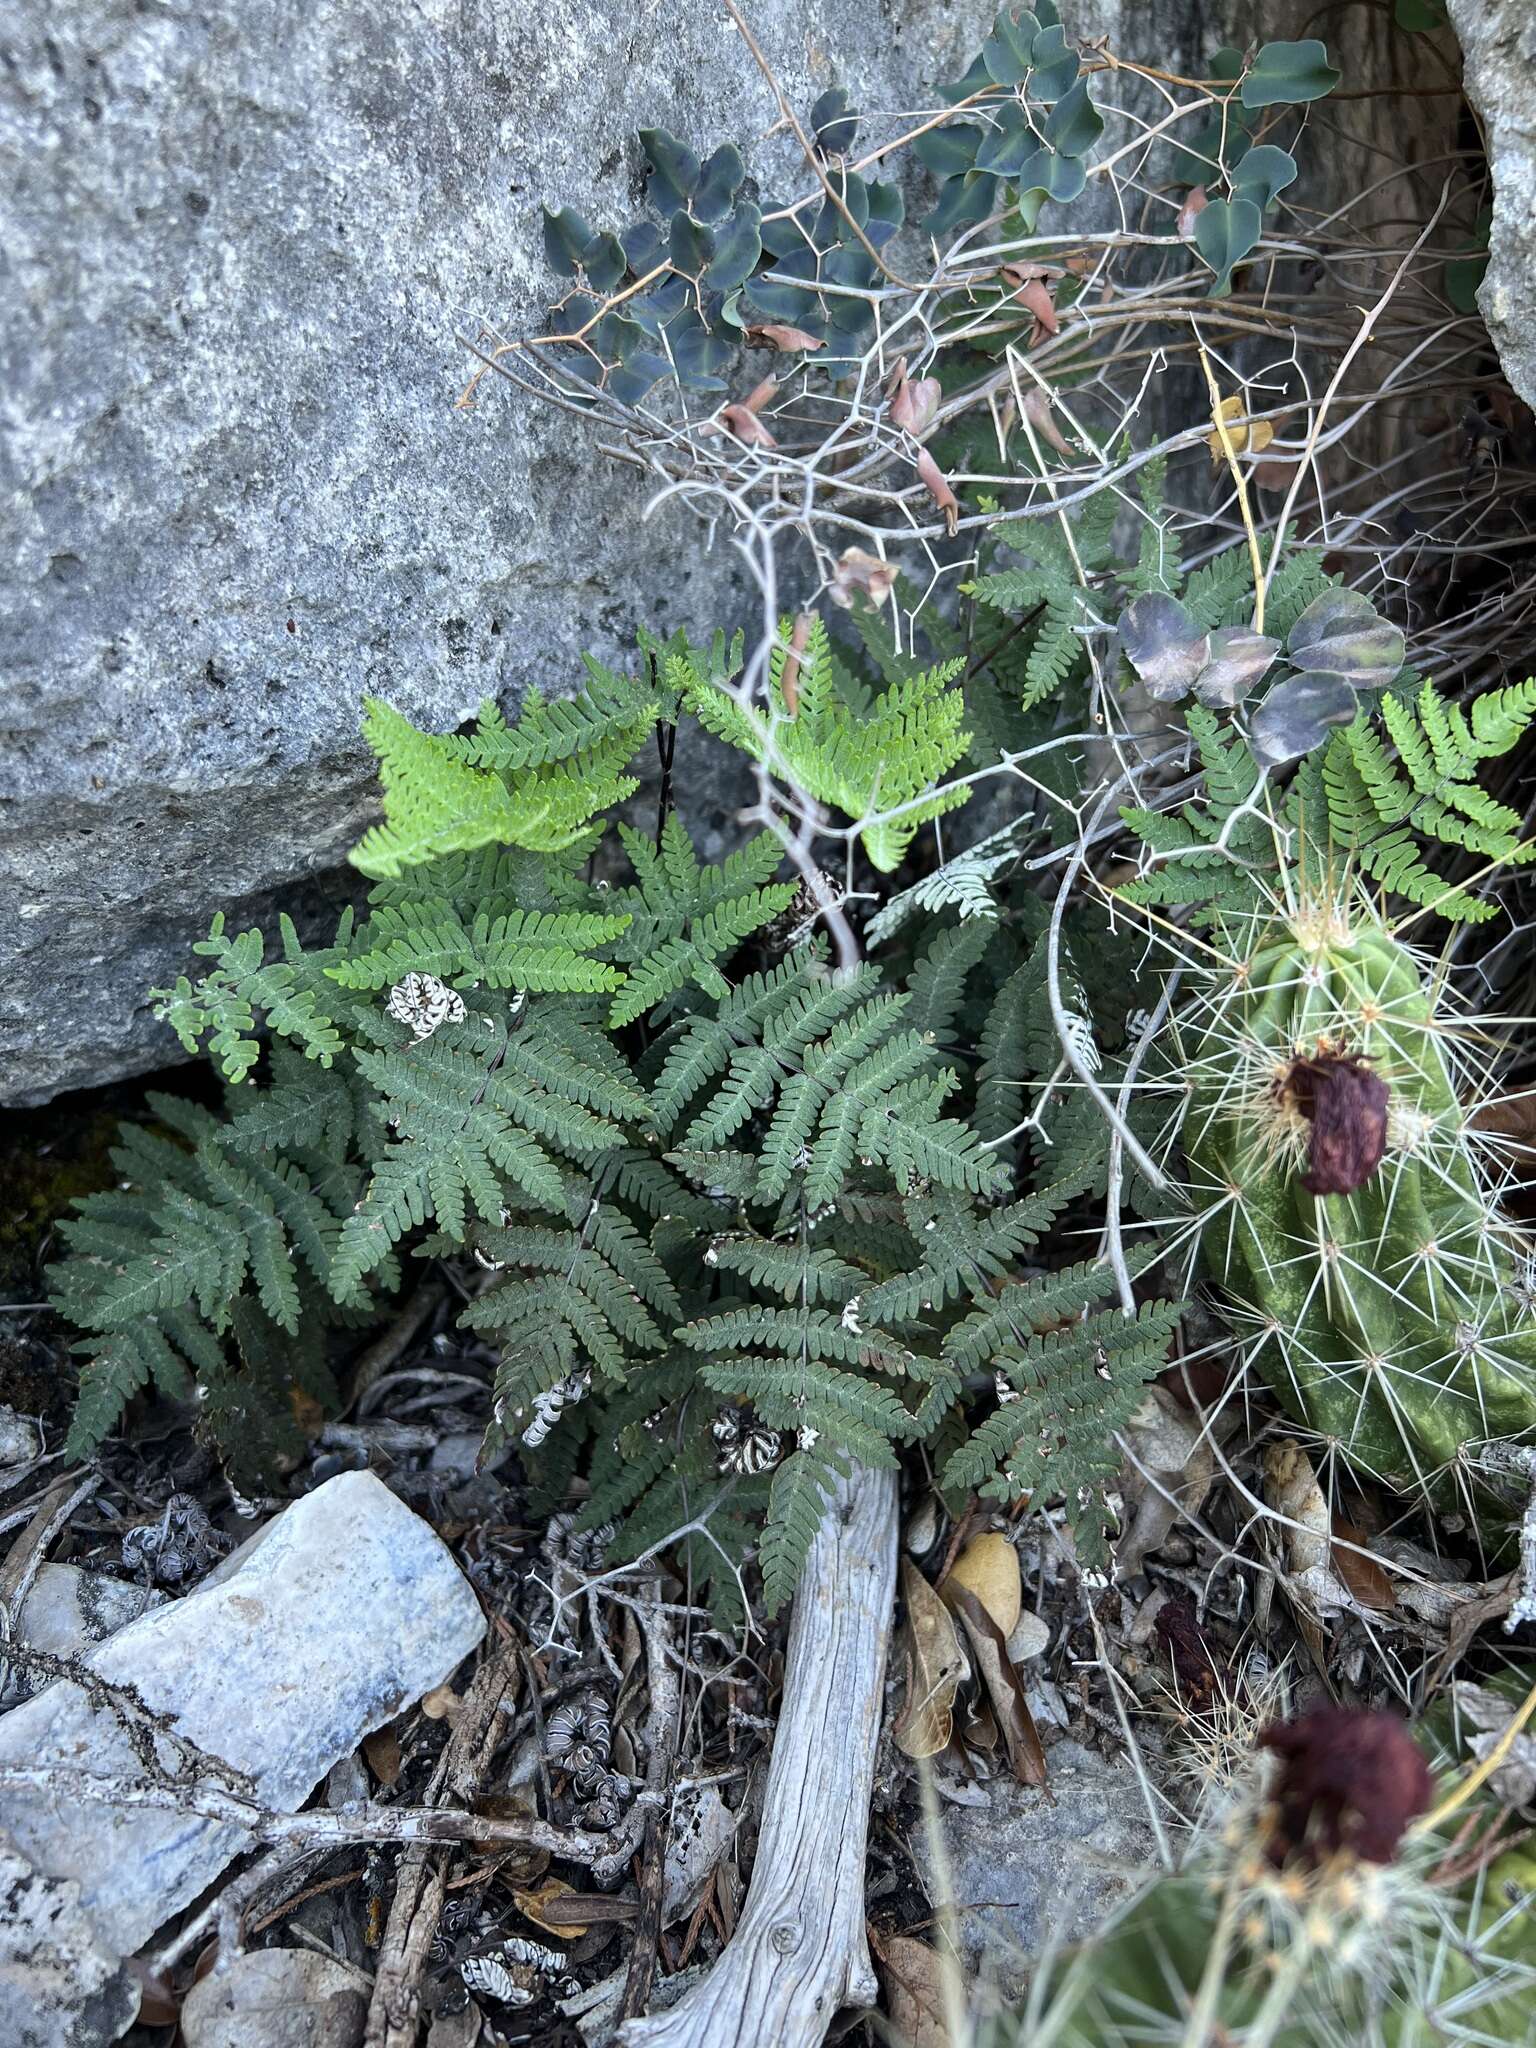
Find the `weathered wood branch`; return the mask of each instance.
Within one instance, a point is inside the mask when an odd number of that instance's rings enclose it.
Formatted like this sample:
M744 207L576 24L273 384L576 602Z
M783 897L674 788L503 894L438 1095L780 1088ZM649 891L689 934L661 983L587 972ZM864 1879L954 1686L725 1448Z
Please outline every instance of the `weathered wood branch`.
M806 1565L792 1615L783 1701L764 1798L764 1817L747 1901L735 1935L707 1979L667 2013L627 2021L618 2034L625 2048L817 2048L839 2007L873 2005L877 1987L867 1947L864 1918L865 1842L893 1604L897 1547L897 1483L893 1472L859 1469L835 1493Z

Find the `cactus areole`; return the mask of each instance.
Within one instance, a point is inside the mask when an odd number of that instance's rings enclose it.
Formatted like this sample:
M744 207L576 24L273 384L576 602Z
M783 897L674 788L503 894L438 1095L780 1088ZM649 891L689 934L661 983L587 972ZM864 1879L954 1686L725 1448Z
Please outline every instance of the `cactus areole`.
M1430 1490L1443 1506L1472 1498L1467 1447L1523 1435L1536 1425L1536 1329L1529 1248L1499 1213L1468 1118L1489 1085L1478 1073L1475 1036L1442 1007L1433 977L1367 908L1330 903L1226 933L1231 964L1214 968L1181 1040L1191 1101L1183 1137L1202 1220L1200 1243L1207 1266L1241 1315L1253 1358L1287 1408L1353 1464L1403 1490Z

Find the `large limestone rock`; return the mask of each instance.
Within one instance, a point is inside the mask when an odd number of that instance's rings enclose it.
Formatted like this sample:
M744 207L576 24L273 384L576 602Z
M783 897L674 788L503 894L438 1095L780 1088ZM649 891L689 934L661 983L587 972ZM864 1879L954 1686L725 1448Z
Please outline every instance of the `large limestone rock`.
M500 389L473 413L453 410L472 361L454 337L489 315L509 333L536 327L552 286L540 249L539 202L567 200L605 222L630 218L637 189L636 126L660 121L703 143L763 137L777 114L771 94L717 0L331 0L251 0L217 9L188 0L75 0L69 8L21 10L0 68L0 245L11 273L0 296L0 526L15 542L0 592L0 1102L30 1102L177 1056L145 993L173 979L217 906L238 926L282 903L304 918L339 892L338 865L370 813L369 764L356 736L358 699L377 690L441 729L460 721L485 693L576 682L579 651L617 652L638 618L705 629L745 608L731 549L710 556L685 511L643 526L644 484L599 456L584 426ZM750 0L749 17L786 90L800 103L838 77L870 113L924 107L978 46L996 0ZM1307 0L1076 0L1072 30L1185 72L1224 39L1302 34ZM1351 83L1411 59L1412 38L1378 35L1379 15L1358 9L1338 26ZM1329 117L1329 175L1358 191L1377 160L1340 151L1338 127L1393 103L1358 100Z
M1489 267L1477 298L1510 384L1528 402L1536 405L1536 9L1531 0L1449 0L1449 13L1463 48L1467 94L1482 120L1494 186Z
M144 994L175 975L219 902L241 917L335 867L369 815L369 767L356 736L359 697L377 690L442 728L461 720L485 693L575 681L581 649L613 653L639 616L707 627L732 563L708 561L685 513L642 528L643 489L597 455L579 424L498 393L473 414L453 410L473 363L454 336L490 316L512 331L535 325L552 283L539 246L541 200L622 222L635 204L638 125L658 121L708 141L756 138L774 122L772 96L714 0L340 0L245 0L238 8L80 0L13 18L0 85L0 245L7 253L0 523L16 537L0 660L0 1097L19 1102L163 1062L176 1048ZM990 0L907 0L890 10L842 0L757 0L749 12L789 91L805 97L841 75L873 106L910 106L918 82L953 75L977 43Z

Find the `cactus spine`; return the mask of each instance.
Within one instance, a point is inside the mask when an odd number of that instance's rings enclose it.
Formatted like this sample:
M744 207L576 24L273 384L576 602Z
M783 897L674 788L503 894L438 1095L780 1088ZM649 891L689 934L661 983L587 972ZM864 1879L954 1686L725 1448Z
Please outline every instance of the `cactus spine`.
M1470 1497L1466 1447L1522 1435L1536 1425L1536 1327L1528 1252L1497 1211L1463 1097L1473 1080L1472 1033L1443 1008L1445 991L1367 905L1331 900L1260 918L1225 939L1238 956L1210 973L1203 997L1184 1021L1179 1052L1190 1103L1183 1137L1205 1261L1250 1332L1254 1359L1286 1407L1350 1462L1401 1489Z

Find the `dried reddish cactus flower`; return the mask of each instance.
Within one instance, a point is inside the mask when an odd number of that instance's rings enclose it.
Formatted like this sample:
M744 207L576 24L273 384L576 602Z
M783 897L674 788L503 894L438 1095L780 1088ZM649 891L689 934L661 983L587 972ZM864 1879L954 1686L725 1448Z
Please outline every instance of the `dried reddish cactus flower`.
M1371 1863L1390 1863L1408 1823L1429 1807L1434 1787L1429 1767L1403 1721L1390 1713L1319 1705L1294 1720L1269 1726L1258 1741L1284 1761L1273 1795L1277 1812L1267 1852L1277 1868L1299 1853L1311 1862L1344 1849Z
M1282 1095L1309 1124L1308 1169L1301 1183L1308 1192L1318 1196L1348 1194L1365 1184L1378 1169L1386 1148L1390 1091L1385 1081L1359 1056L1320 1049L1316 1056L1295 1058L1280 1083Z

